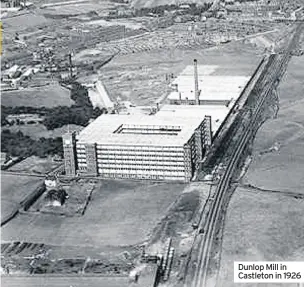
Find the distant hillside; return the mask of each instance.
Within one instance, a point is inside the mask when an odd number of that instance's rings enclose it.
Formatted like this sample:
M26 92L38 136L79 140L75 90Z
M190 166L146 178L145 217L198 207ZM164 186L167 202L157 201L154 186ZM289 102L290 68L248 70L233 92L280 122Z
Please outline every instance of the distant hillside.
M131 3L132 7L133 7L137 9L142 8L148 8L165 5L173 5L171 4L177 5L187 3L194 3L203 5L205 3L212 3L216 0L130 0L129 2ZM268 0L267 2L269 1L270 3L277 2L287 5L296 5L296 4L300 5L304 5L304 0ZM239 2L254 2L258 0L256 0L236 0ZM215 1L219 2L219 0Z
M171 5L173 4L178 5L182 3L194 3L204 5L202 4L213 2L213 0L132 0L131 3L132 7L137 8L135 9L144 8L148 8L165 5Z

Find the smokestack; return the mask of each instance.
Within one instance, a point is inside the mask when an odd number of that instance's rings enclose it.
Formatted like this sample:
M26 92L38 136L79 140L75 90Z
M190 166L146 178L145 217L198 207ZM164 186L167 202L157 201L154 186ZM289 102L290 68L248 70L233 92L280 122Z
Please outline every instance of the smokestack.
M197 61L198 60L194 59L194 72L195 88L195 104L198 105L199 105L199 93L198 80L198 76Z
M69 67L70 75L71 79L73 76L73 72L72 59L72 55L73 54L69 53Z

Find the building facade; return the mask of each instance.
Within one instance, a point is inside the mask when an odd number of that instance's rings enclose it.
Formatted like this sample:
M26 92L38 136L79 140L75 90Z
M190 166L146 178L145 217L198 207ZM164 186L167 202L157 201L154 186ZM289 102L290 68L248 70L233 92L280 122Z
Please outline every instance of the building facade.
M99 176L106 178L142 179L161 180L172 180L189 182L193 176L201 161L205 152L211 144L211 122L210 117L206 116L203 120L192 120L189 127L185 125L167 125L151 123L152 116L146 116L147 123L145 125L135 124L121 124L114 128L111 133L115 139L110 143L105 137L111 138L102 127L95 133L104 133L104 139L87 137L87 134L92 134L90 130L80 133L77 137L71 133L64 136L64 154L66 171L66 175L72 176L79 174L90 176ZM111 117L114 121L120 116L114 115L102 115L100 118L111 125ZM192 127L196 127L192 130L187 130ZM173 117L171 121L175 121Z
M216 66L198 66L195 59L193 67L186 67L182 74L171 83L175 90L167 97L171 105L157 105L157 112L151 115L137 114L124 115L120 114L105 114L100 116L80 132L77 136L73 134L66 134L63 139L66 176L74 176L78 174L89 176L100 176L106 178L142 179L155 180L174 180L188 182L192 179L198 169L205 154L212 144L213 136L227 116L233 102L238 98L250 77L236 76L227 76L211 75L216 70Z
M76 170L78 169L76 153L76 134L77 133L73 132L72 133L68 132L69 133L64 134L62 138L63 138L63 144L64 158L65 172L67 176L75 176L76 174Z

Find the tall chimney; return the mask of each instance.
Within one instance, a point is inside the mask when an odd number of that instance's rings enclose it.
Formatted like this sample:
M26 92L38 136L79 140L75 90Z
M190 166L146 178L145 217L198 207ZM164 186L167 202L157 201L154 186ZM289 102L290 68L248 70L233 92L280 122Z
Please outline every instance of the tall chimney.
M199 105L199 93L198 80L198 76L197 61L198 60L194 59L194 72L195 88L195 104L198 105Z
M72 55L73 54L69 53L69 69L71 79L73 76L73 72L72 59Z

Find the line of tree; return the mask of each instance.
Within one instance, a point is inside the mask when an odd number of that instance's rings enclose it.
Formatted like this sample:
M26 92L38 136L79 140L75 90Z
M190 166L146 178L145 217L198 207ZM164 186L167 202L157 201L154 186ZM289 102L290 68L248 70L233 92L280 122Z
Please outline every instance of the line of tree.
M162 5L149 8L145 8L137 9L135 11L134 16L145 16L151 14L151 13L160 16L164 16L165 12L165 11L169 11L180 10L180 9L179 5L171 4L172 5L166 4L168 5ZM211 7L212 3L212 2L209 3L205 3L202 5L198 5L195 3L186 4L190 6L189 7L188 9L183 9L183 11L178 11L183 14L198 15L206 11Z
M87 89L77 82L73 82L71 90L71 99L73 99L75 103L71 107L65 106L60 106L52 108L42 107L37 108L35 107L28 107L24 106L16 107L11 107L1 106L1 126L8 124L6 120L7 115L12 114L34 113L42 116L45 118L43 122L47 129L52 130L63 126L69 124L74 124L84 126L88 124L90 119L94 119L102 114L108 111L105 109L101 109L97 107L93 108L92 104L89 98Z
M43 137L37 140L35 140L30 137L25 135L20 131L15 133L6 129L1 132L1 151L6 152L11 156L16 157L14 156L26 157L34 155L43 158L49 155L56 155L63 156L63 150L62 139L61 137L53 138L45 138Z

